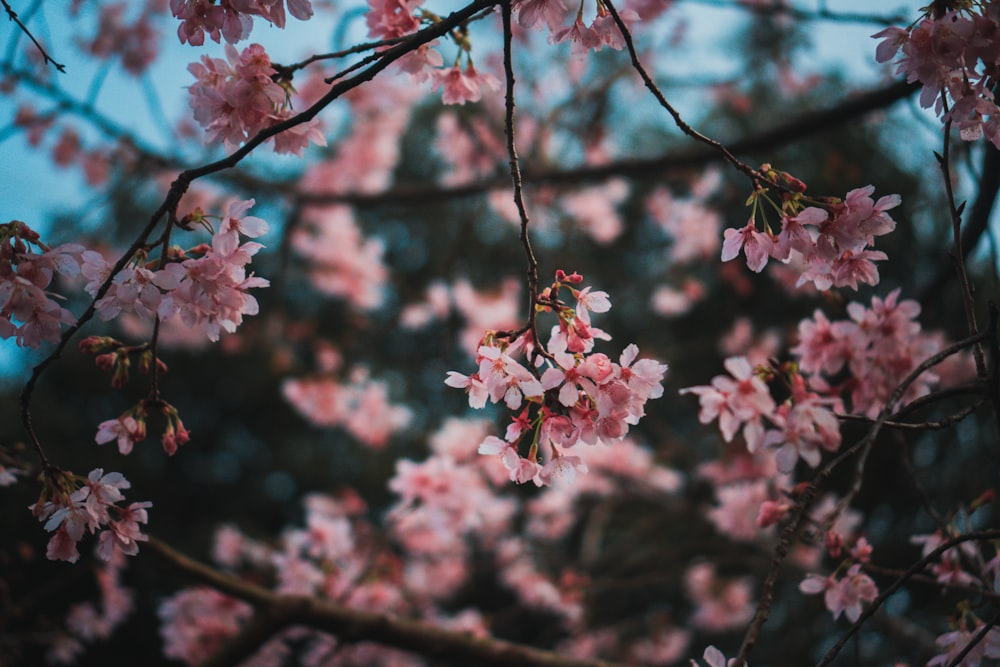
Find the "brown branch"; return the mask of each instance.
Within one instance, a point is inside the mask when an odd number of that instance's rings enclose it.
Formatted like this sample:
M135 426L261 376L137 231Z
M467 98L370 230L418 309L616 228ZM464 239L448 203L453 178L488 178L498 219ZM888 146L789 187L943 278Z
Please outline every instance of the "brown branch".
M755 15L787 17L802 21L824 21L842 23L853 23L872 24L882 26L889 26L909 23L911 18L904 15L880 15L852 12L834 12L824 7L814 10L796 8L777 2L771 5L749 4L745 2L723 2L719 0L685 0L686 3L718 8L743 10Z
M732 153L744 154L773 149L789 144L836 125L847 123L871 112L885 108L913 94L920 86L903 82L896 83L863 93L830 108L805 113L789 121L752 135L726 143ZM586 165L570 169L539 169L525 168L522 173L523 183L535 185L577 186L583 183L596 182L619 176L643 180L657 179L667 172L705 167L722 159L717 150L699 148L670 152L654 157L617 160L598 165ZM499 177L456 186L400 186L377 193L301 193L295 196L303 204L343 203L369 208L398 204L404 205L474 196L509 186L509 177ZM269 182L261 179L246 186L279 194L295 192L294 182Z
M244 600L260 610L267 610L265 618L259 621L260 627L276 630L293 625L301 625L333 634L345 642L370 641L452 664L471 664L486 667L617 667L616 663L568 658L546 651L499 639L474 637L467 633L447 631L428 623L346 607L315 598L292 595L282 595L216 570L181 553L158 539L151 537L146 546L172 566L198 581L228 595ZM213 660L206 664L224 664Z
M921 574L913 574L908 577L912 581L944 591L950 591L979 596L995 601L1000 602L1000 593L981 587L956 581L942 582L933 577ZM866 563L862 565L862 570L873 575L898 578L906 575L906 571L894 568L881 567L870 563Z
M399 186L376 193L333 193L299 192L295 180L279 181L250 174L229 172L214 175L232 184L253 192L294 198L299 205L318 205L340 203L366 208L375 208L394 205L408 205L477 196L490 191L510 187L510 177L499 177L456 186ZM916 84L899 82L858 94L829 108L806 112L788 121L757 133L727 142L732 153L743 154L773 150L887 107L909 96L920 87ZM659 179L664 173L705 167L722 159L716 151L699 147L692 150L671 151L659 156L618 160L599 165L588 165L567 169L522 169L522 183L534 185L575 186L620 176L637 179ZM183 168L180 157L162 155L116 124L106 119L91 105L76 100L51 84L36 80L30 73L16 70L11 75L54 100L60 109L77 114L92 123L106 135L123 141L151 162L165 168Z
M513 197L520 221L520 241L525 253L527 261L526 273L528 298L528 317L527 330L531 337L532 348L531 361L534 362L540 352L536 318L536 305L538 297L538 263L534 254L528 230L529 219L524 202L521 169L515 141L514 109L515 105L514 90L515 81L512 60L511 0L504 0L501 4L503 39L503 62L505 77L505 129L509 162L510 178L513 190Z

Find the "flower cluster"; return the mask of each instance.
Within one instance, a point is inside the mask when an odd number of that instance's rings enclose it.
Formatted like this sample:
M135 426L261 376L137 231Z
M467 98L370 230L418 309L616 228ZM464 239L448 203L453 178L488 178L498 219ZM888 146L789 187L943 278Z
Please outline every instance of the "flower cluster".
M331 374L285 380L282 389L283 396L301 415L317 426L326 428L341 427L366 445L374 449L384 449L393 434L406 427L412 418L412 413L407 407L391 403L389 399L389 388L386 382L373 379L365 367L354 367L349 371L347 381L343 383ZM324 369L331 373L336 369Z
M177 30L180 42L196 46L203 45L206 32L216 43L223 37L230 43L235 43L248 36L253 26L253 16L259 16L279 28L284 28L286 20L286 0L221 0L217 3L212 0L169 0L172 15L182 21ZM287 0L287 12L297 19L308 20L313 14L311 0Z
M193 63L187 68L198 81L189 88L191 106L194 117L206 130L206 140L210 142L223 141L227 149L232 150L262 130L293 116L288 97L288 91L272 79L276 72L267 53L261 45L253 43L240 53L228 43L225 48L227 60L202 56L200 63ZM324 146L326 142L317 119L313 118L288 129L274 137L274 150L280 153L293 153L300 156L310 142Z
M432 70L433 89L442 88L442 103L450 105L463 105L467 102L478 102L482 97L482 88L484 87L494 92L498 91L500 87L499 81L491 74L478 72L470 61L463 70L457 65L450 68Z
M877 48L876 57L879 62L889 62L901 52L896 73L907 75L907 82L920 82L923 87L920 97L920 104L926 108L933 106L943 122L953 122L959 129L963 139L973 141L985 135L995 146L1000 147L1000 116L993 91L997 83L997 72L1000 65L1000 42L996 38L1000 25L1000 7L995 3L986 3L977 10L971 8L972 3L964 3L970 6L961 10L948 11L935 18L929 16L910 28L889 27L872 36L882 40ZM948 106L947 95L953 103Z
M164 643L164 656L179 660L191 665L199 664L208 659L229 639L239 631L241 625L249 619L254 609L247 603L225 595L213 589L200 587L183 590L164 601L157 612L162 622L160 633Z
M517 12L518 22L522 27L527 28L543 25L549 29L549 41L553 43L570 42L573 56L582 56L592 50L597 51L606 46L620 51L625 45L624 39L610 12L602 2L597 2L596 12L589 25L584 20L582 11L577 12L571 25L563 25L567 18L574 15L571 7L561 0L520 0L513 4ZM643 18L642 14L629 6L619 10L619 16L627 26Z
M809 389L805 377L793 371L787 374L787 381L791 390L789 398L779 406L774 400L765 379L774 376L769 368L754 368L745 357L731 357L723 363L729 375L717 375L709 385L691 387L680 390L682 394L690 393L699 396L700 407L699 422L706 424L718 419L720 431L727 443L741 430L749 452L755 453L765 447L777 447L776 462L780 472L791 472L800 457L813 467L818 465L821 457L820 450L836 451L841 441L839 426L832 410L840 404L835 398L823 397Z
M217 341L222 330L233 332L242 323L243 315L257 315L258 303L248 290L269 285L267 280L247 273L246 268L252 257L264 246L254 242L240 243L240 236L257 237L267 231L267 224L261 219L243 215L255 202L251 200L231 202L210 244L196 247L199 256L184 258L155 270L139 262L131 263L115 276L109 289L96 303L98 315L107 322L125 311L149 322L156 316L166 320L177 315L186 327L203 329L210 340ZM91 252L86 259L91 263L90 271L97 275L104 275L111 270L99 255ZM87 287L96 295L98 280ZM199 212L197 222L206 222L205 216Z
M650 359L637 360L639 350L633 343L624 350L616 364L606 354L593 352L595 338L610 338L603 331L591 326L590 312L606 312L611 306L607 293L571 287L582 282L582 276L557 271L555 282L536 298L537 310L553 312L559 317L546 346L538 350L527 335L511 336L488 331L477 353L478 372L467 376L451 370L445 384L468 391L470 407L481 408L488 402L504 402L509 409L516 410L527 404L507 428L504 440L490 435L478 447L481 454L500 456L512 481L548 484L556 477L573 478L576 470L587 471L581 459L560 452L582 442L590 445L621 440L644 414L645 401L662 396L662 379L667 366ZM575 308L559 300L559 292L566 288L577 302ZM530 370L514 357L521 352L536 362ZM520 452L522 440L529 442L526 456Z
M76 546L86 532L93 533L100 531L97 553L103 560L110 561L116 550L128 556L138 553L138 542L147 540L139 525L147 523L147 509L153 505L149 502L135 502L125 507L117 504L125 498L122 492L132 486L119 472L106 473L100 467L91 472L78 488L79 479L69 473L57 473L54 480L50 482L39 501L31 506L32 514L43 522L46 530L54 533L48 544L46 556L50 559L76 562L80 557Z
M795 194L785 193L781 209L781 231L776 235L765 221L764 231L758 230L755 214L743 228L725 230L721 261L729 261L743 253L751 270L759 273L771 258L801 267L798 286L811 282L821 291L834 287L850 287L857 290L859 283L874 285L878 283L879 276L875 261L887 259L885 253L869 249L876 237L889 233L895 228L895 222L886 212L900 204L899 195L883 196L876 201L872 199L873 185L851 190L843 200L814 201L824 206L803 206L808 201L800 193L806 187L797 179L766 165L762 169L774 178L786 182ZM766 196L764 190L757 190L751 198L756 208L758 200Z
M940 333L923 331L917 319L921 306L913 300L899 300L900 290L893 290L885 299L873 297L869 308L855 301L847 305L847 319L831 322L817 309L812 319L806 319L799 323L799 344L791 350L802 372L813 377L812 384L824 384L822 376L831 381L845 368L850 374L847 380L828 389L828 393L843 393L853 411L872 417L877 416L898 384L922 362L946 345ZM903 396L905 402L927 394L944 378L954 382L969 372L968 358L958 357L944 361L933 371L926 371L912 384Z
M65 244L51 248L42 243L38 234L23 222L16 220L0 225L0 339L15 338L18 346L36 348L44 342L59 342L61 326L75 323L75 317L55 300L60 296L48 291L56 272L70 279L80 274L80 259L84 249L79 245ZM33 246L42 252L32 251Z
M709 384L680 390L699 396L701 410L698 419L705 424L718 420L719 428L727 443L740 431L751 454L763 448L776 448L776 464L780 472L791 472L799 457L814 468L819 464L822 450L835 451L840 447L841 437L835 411L843 411L845 402L852 411L875 418L899 383L923 361L944 346L941 335L923 332L916 318L921 308L914 300L899 301L899 290L892 291L884 300L873 296L870 309L855 301L846 306L849 318L831 323L819 310L799 324L799 344L790 350L797 360L796 366L785 366L782 376L789 397L778 406L766 381L778 377L771 367L753 367L745 357L731 357L723 363L729 375L717 375ZM926 394L946 376L958 380L967 370L967 359L948 360L934 372L926 371L908 389L902 398L907 402ZM846 369L850 375L837 384L830 383Z

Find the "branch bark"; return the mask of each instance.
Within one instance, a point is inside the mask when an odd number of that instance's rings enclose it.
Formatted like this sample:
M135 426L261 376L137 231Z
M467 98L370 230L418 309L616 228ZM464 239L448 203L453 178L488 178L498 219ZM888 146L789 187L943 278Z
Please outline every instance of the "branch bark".
M472 664L483 667L625 667L613 662L576 659L500 639L474 637L468 634L444 630L428 623L346 607L316 598L279 594L219 571L176 550L161 540L151 537L144 547L154 552L171 566L203 584L245 601L260 610L266 610L266 619L259 620L260 628L275 632L293 625L305 626L333 634L345 642L371 641L386 646L409 651L451 664ZM212 660L204 664L213 666L231 664L246 656L234 646L225 648ZM237 638L245 643L248 638Z

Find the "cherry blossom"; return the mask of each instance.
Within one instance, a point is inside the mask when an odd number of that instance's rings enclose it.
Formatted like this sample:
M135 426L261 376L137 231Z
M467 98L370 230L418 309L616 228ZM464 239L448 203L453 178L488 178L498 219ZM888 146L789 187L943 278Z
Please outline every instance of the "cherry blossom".
M253 27L253 16L259 16L280 28L285 27L285 0L222 0L217 4L208 0L170 0L170 9L173 16L181 20L178 30L179 41L195 46L203 46L205 34L218 43L223 36L231 44L248 37ZM308 20L313 14L311 0L287 0L287 11L298 20Z
M698 386L681 389L682 394L692 393L698 396L700 405L699 421L704 424L718 419L720 431L728 443L741 427L748 451L755 452L764 444L764 418L773 419L777 408L764 381L756 374L748 361L742 357L732 357L725 361L724 366L731 376L719 375L714 378L709 386Z
M480 453L499 456L513 481L521 484L530 480L539 485L549 484L555 477L571 481L577 472L586 472L587 466L583 459L560 452L581 442L588 444L608 443L621 440L643 415L645 401L663 396L662 379L667 366L648 359L638 359L638 347L630 344L621 354L619 363L612 362L605 354L592 352L595 337L606 337L601 331L590 326L588 311L605 312L612 306L605 293L571 287L583 280L578 274L567 274L560 269L552 286L544 290L541 296L546 310L558 312L559 324L553 327L544 358L538 362L542 369L529 370L511 355L525 353L531 358L535 351L523 335L510 344L493 332L488 332L477 354L478 372L469 376L453 371L449 372L446 385L467 390L471 407L484 407L487 401L494 403L502 401L512 410L518 410L526 400L534 418L523 412L508 429L504 440L489 435L479 446ZM558 301L558 292L565 287L577 300L576 310ZM521 454L518 445L530 431L535 434L526 457Z
M802 205L799 197L787 198L783 204L780 233L776 235L766 226L765 231L757 230L756 212L744 227L725 229L721 261L730 261L743 252L752 271L761 272L771 257L789 265L800 264L797 287L812 282L820 291L834 287L850 287L857 291L859 284L876 285L880 278L874 262L888 259L884 252L869 249L876 237L892 232L896 222L886 213L901 203L898 195L883 196L876 201L871 198L875 186L868 186L849 191L843 200L829 199L823 208ZM774 170L767 164L762 169L794 190L805 190L805 185L787 173ZM764 191L757 191L750 199L755 202L768 196Z
M235 635L242 623L250 618L253 610L249 604L224 595L210 588L185 589L161 603L158 614L162 622L160 633L164 643L164 656L181 660L190 665L199 664L213 654L223 642Z
M241 52L226 44L226 60L202 56L200 63L192 63L188 69L198 81L189 88L191 106L195 119L206 129L206 140L210 142L222 141L231 151L260 131L290 117L287 91L272 80L275 70L267 53L260 44L252 44ZM293 128L293 136L275 138L275 151L290 152L300 155L307 142L327 145L315 118Z
M803 593L812 594L823 592L826 606L836 620L842 612L850 622L857 621L860 616L862 608L862 602L870 602L878 596L878 589L872 580L866 575L861 572L861 563L856 563L849 568L842 578L838 579L834 576L822 577L810 574L800 583L800 589Z
M966 650L973 643L973 638L978 636L985 624L979 618L973 618L972 628L964 619L960 624L959 628L941 635L934 642L944 651L935 656L927 663L928 667L951 665L958 667L974 667L982 664L983 658L1000 659L1000 631L993 628L987 631L983 639L974 645L965 655L960 662L955 662L959 654Z
M86 533L101 532L98 554L103 560L110 561L116 552L134 556L138 550L137 542L147 540L139 526L148 520L146 509L152 505L148 502L134 503L125 508L116 504L124 499L123 491L132 486L119 472L105 473L102 468L92 470L84 480L78 481L63 474L60 483L72 483L76 488L71 491L63 486L47 499L41 499L30 508L38 520L45 521L45 529L53 535L49 542L46 555L51 560L77 561L80 555L76 546Z
M37 233L20 220L0 225L0 338L15 338L18 346L35 348L45 342L58 342L62 326L75 323L75 318L70 311L60 306L57 300L63 298L47 290L57 274L70 278L78 277L84 248L75 244L65 244L51 248L42 244ZM43 252L32 252L32 245Z

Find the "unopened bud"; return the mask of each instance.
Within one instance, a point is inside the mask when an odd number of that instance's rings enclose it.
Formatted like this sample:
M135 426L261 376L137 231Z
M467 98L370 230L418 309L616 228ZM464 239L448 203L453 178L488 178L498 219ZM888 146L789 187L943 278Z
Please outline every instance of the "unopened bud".
M79 342L78 347L81 352L85 354L95 354L104 350L114 345L117 341L112 338L101 336L88 336Z
M97 356L95 359L95 363L98 368L102 370L109 371L113 370L115 367L115 362L118 354L113 353L106 353Z

